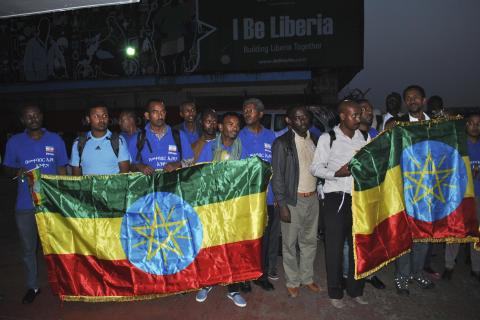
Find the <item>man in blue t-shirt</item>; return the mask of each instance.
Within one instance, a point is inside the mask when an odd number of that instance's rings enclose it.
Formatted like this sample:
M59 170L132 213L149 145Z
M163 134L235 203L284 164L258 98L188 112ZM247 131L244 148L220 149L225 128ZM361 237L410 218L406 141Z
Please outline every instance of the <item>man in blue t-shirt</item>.
M136 137L136 134L140 131L137 127L136 123L137 117L135 111L131 110L122 110L119 116L119 125L121 132L121 134L124 138L127 143L127 147L128 146L131 139Z
M138 171L150 176L157 169L162 169L167 172L173 171L182 167L190 166L193 162L193 151L186 135L181 131L176 131L166 124L166 108L163 101L155 99L148 102L144 114L145 118L148 122L143 132L138 133L136 137L131 139L129 149L132 160L131 171Z
M184 132L187 137L190 144L194 143L200 138L201 134L201 128L199 123L197 123L197 111L195 103L191 101L181 103L179 107L180 111L180 116L184 121L173 128Z
M262 101L255 98L244 100L243 107L243 114L246 126L240 132L239 137L242 142L242 159L248 157L257 156L267 162L271 163L272 159L272 147L275 136L274 132L262 126L261 122L264 112L264 105ZM278 280L278 274L276 267L278 252L280 228L279 219L279 215L274 213L274 204L273 195L270 185L267 192L267 203L268 223L266 227L262 241L262 262L263 276L253 282L267 291L275 289L269 281L269 277L273 280Z
M476 211L477 219L480 220L480 114L473 114L468 117L466 125L467 141L468 154L470 161L474 187L474 191L476 203ZM456 243L452 244L447 244L445 250L445 269L442 278L444 279L451 280L460 244ZM480 281L480 252L474 249L474 245L470 243L471 273L476 280Z
M114 136L108 129L109 116L107 107L102 104L95 104L88 109L86 120L90 126L90 130L85 136L77 138L73 144L72 149L70 165L72 166L72 174L75 176L99 174L107 174L128 173L129 169L130 157L127 144L124 138L118 135Z
M239 160L241 156L243 147L239 138L237 139L240 128L240 119L239 115L233 112L228 112L223 114L222 118L218 125L219 127L220 134L217 135L215 139L205 143L201 151L197 162L213 162L228 160ZM236 306L242 307L246 307L247 303L246 302L239 292L240 284L236 283L227 286L228 290L227 297L233 301ZM207 299L208 295L212 288L211 286L200 289L196 296L196 302L203 302Z
M26 272L27 292L22 300L24 304L32 303L39 293L37 259L38 235L33 202L27 181L23 174L38 167L42 174L55 174L66 175L66 170L65 166L68 162L65 145L59 135L50 132L42 128L43 115L38 106L29 104L21 108L21 121L25 128L25 132L14 135L7 142L4 164L6 174L18 180L18 190L15 211L15 216L22 247L22 257Z

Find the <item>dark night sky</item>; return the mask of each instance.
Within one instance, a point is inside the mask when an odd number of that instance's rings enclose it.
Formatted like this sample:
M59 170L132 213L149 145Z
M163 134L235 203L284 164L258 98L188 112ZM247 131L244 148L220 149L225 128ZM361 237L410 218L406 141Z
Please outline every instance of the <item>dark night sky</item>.
M364 69L345 87L340 96L351 89L358 88L364 91L371 88L367 96L377 109L384 109L385 96L392 91L402 92L405 87L414 83L421 85L426 89L427 97L435 94L443 97L446 107L476 106L480 107L480 1L476 0L365 0L365 36Z

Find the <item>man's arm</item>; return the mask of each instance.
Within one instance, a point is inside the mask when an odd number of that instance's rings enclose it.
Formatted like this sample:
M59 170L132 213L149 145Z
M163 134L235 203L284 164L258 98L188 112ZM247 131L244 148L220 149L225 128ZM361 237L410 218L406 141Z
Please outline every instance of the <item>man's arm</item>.
M310 169L311 175L328 180L332 180L335 176L335 172L328 168L328 161L330 154L331 150L330 145L330 140L331 138L329 133L325 133L320 136L318 141L313 160Z
M130 162L128 161L122 161L118 163L119 167L120 173L128 173L130 170Z
M279 207L280 217L281 221L287 223L291 222L290 212L287 205L286 200L286 183L285 178L286 156L285 149L282 145L281 140L275 140L273 144L272 151L272 173L273 171L271 182L272 190L274 194L275 201Z
M82 175L82 171L81 167L76 166L72 166L72 175L75 176L80 176Z

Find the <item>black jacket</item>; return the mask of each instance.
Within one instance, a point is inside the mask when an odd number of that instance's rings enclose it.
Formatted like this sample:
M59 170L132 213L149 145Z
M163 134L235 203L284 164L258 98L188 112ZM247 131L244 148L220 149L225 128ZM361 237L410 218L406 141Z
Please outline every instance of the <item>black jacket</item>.
M286 206L287 204L295 206L297 202L297 194L299 179L299 161L294 139L294 134L291 129L274 141L272 149L272 169L273 173L272 178L272 192L273 190L275 200L280 207ZM312 136L310 137L316 146L318 139Z

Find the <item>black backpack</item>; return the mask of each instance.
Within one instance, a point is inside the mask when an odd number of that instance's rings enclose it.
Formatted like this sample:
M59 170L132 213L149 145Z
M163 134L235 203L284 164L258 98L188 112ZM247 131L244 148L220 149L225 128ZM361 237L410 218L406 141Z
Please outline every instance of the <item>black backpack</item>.
M145 128L142 128L140 132L139 133L138 132L136 145L137 149L136 161L139 162L141 159L141 153L146 143L150 154L153 151L151 145L149 141L146 137L146 133ZM174 142L180 155L180 159L182 159L183 158L181 141L180 138L180 133L178 129L172 128L171 129L172 134L174 141Z
M79 136L76 140L78 143L77 142L77 147L79 158L79 166L81 166L82 156L84 148L87 142L91 137L87 136L84 132L83 134ZM120 141L119 134L116 132L112 132L111 136L106 138L111 141L110 142L111 146L116 157L118 158L119 150L119 145Z

